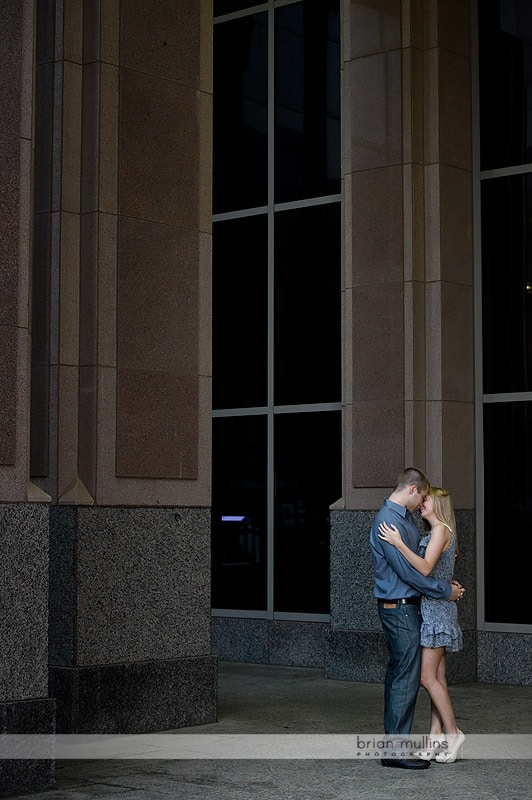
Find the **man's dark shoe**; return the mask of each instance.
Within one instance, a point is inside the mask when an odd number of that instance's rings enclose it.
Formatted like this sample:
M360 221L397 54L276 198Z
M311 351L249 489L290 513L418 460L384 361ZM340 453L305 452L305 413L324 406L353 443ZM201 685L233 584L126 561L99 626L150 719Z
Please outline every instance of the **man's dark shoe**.
M381 759L381 765L388 767L406 769L427 769L430 765L430 761L419 760L415 759Z

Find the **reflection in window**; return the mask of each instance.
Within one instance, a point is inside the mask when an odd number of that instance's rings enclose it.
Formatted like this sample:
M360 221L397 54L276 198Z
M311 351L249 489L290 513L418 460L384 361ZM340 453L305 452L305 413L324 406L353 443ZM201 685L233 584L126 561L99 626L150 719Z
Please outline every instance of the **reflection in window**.
M267 596L266 451L266 416L245 416L213 419L212 565L212 606L218 608L266 610Z

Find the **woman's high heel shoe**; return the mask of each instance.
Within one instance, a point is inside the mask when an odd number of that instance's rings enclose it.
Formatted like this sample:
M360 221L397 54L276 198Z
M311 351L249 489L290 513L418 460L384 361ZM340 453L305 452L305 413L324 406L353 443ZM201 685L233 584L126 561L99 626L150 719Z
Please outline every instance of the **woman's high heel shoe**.
M462 751L465 738L463 732L459 731L458 734L452 735L448 735L447 738L452 749L443 750L435 756L438 763L454 763L457 759L462 757Z
M427 761L433 760L436 756L441 744L446 738L446 734L442 733L433 735L429 734L429 738L430 746L423 750L415 752L414 756L419 759Z

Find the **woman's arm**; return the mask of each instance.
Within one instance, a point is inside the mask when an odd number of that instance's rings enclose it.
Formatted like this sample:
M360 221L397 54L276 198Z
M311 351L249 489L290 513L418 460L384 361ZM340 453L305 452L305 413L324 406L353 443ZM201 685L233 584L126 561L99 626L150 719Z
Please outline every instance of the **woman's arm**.
M431 538L426 550L424 558L413 552L404 542L396 526L389 526L384 522L379 525L379 538L395 546L399 551L417 571L426 576L431 573L441 554L448 544L450 537L448 530L443 524L436 524L432 530Z

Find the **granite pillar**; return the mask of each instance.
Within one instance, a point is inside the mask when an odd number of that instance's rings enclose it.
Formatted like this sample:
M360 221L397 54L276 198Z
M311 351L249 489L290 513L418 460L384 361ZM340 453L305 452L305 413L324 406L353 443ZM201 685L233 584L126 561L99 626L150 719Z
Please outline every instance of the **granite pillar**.
M373 595L373 573L368 540L372 519L403 468L412 465L425 470L431 482L449 488L466 534L463 548L469 607L463 609L468 654L449 663L450 675L475 676L476 658L473 611L475 593L474 546L474 397L473 374L471 133L469 3L411 0L353 1L343 5L344 102L345 266L345 459L343 496L331 513L331 624L327 639L326 668L330 676L361 680L382 680L387 659Z
M208 723L216 720L216 661L210 651L210 515L207 509L161 508L78 508L60 506L51 509L50 646L50 689L57 702L57 730L62 733L139 733Z
M33 0L14 0L0 8L0 57L1 63L0 104L0 205L2 212L0 239L0 561L2 572L0 583L0 649L0 734L51 734L55 728L55 702L48 697L48 508L40 502L51 499L29 482L30 331L31 325L29 311L32 235L32 174L34 139L33 115L34 111L35 25ZM0 795L51 788L54 782L55 764L52 759L0 761Z
M51 501L50 687L58 708L59 730L67 732L144 732L211 721L216 717L216 663L210 652L210 330L212 18L211 3L123 0L119 3L45 0L38 8L39 78L37 87L36 230L32 313L39 335L33 346L32 478Z
M3 578L0 582L0 640L2 651L0 662L0 734L53 734L55 730L55 701L48 696L48 506L41 504L0 504L0 560ZM25 760L0 761L0 796L26 791L36 791L52 787L55 781L55 761L51 758L46 760Z

